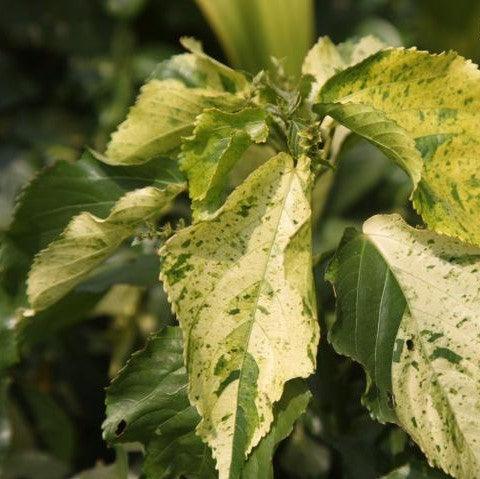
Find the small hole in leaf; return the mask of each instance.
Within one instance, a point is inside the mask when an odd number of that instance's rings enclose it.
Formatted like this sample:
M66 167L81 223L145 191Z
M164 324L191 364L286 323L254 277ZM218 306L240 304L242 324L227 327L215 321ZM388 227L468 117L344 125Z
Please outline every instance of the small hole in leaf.
M387 391L387 402L390 409L394 409L395 407L395 399L393 395L390 391Z
M123 434L126 428L127 424L125 420L121 420L118 424L116 428L115 433L117 437Z
M406 342L407 349L410 351L412 351L414 348L414 343L412 339L408 339Z

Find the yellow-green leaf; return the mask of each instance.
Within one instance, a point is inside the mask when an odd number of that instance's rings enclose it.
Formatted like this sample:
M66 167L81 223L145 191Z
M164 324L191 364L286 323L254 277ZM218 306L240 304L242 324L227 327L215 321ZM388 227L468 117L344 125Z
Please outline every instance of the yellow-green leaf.
M36 256L28 277L27 291L30 304L36 310L41 310L54 303L68 292L83 279L97 266L109 256L132 234L139 225L160 215L162 211L176 195L184 189L185 185L180 183L172 183L163 189L147 187L129 192L120 198L106 218L102 219L85 212L74 217L59 238L53 242Z
M359 64L343 71L328 80L320 91L318 111L333 117L341 123L378 145L409 173L416 188L413 195L414 205L429 227L440 233L451 235L473 244L480 245L480 179L479 175L480 141L478 114L480 103L480 73L475 65L452 52L435 55L413 49L388 49L371 56Z
M230 100L235 106L239 100L228 94L205 88L189 88L179 81L174 79L161 80L153 79L143 86L135 105L131 109L126 119L113 134L103 159L106 163L127 165L143 163L158 156L169 154L180 146L182 138L192 132L195 118L206 108L225 106Z
M177 55L159 64L149 81L143 87L135 104L131 109L127 118L113 134L105 155L100 157L102 161L112 164L138 164L162 155L172 155L178 150L183 137L191 133L196 116L206 108L218 107L224 109L235 109L242 104L243 96L249 85L246 77L204 54L199 43L191 39L183 39L183 44L193 52Z
M189 376L189 396L202 418L196 432L211 446L221 478L239 478L246 456L269 430L272 420L272 405L281 398L285 382L296 377L306 377L314 371L318 332L311 266L311 214L309 201L311 177L308 158L302 156L296 168L290 155L280 153L255 171L233 192L213 219L199 223L176 234L160 251L162 259L161 277L184 334L186 364Z
M197 118L193 136L186 140L182 146L182 152L180 158L182 168L189 180L189 193L193 203L194 215L198 217L213 212L221 205L226 193L225 189L228 184L230 171L246 150L251 144L265 142L268 134L268 128L266 122L266 113L262 108L250 107L233 113L229 113L214 109L208 110L203 113Z
M302 73L305 75L312 75L315 79L315 84L313 90L313 94L318 94L319 89L324 85L326 81L337 73L345 69L362 61L369 56L386 47L384 43L375 37L371 36L364 37L356 42L347 42L336 45L326 36L320 37L316 44L312 47L305 58L302 67Z

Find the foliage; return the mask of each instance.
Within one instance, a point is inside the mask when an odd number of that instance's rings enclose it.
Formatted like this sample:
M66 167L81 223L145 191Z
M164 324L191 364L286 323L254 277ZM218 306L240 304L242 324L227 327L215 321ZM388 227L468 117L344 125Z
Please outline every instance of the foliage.
M412 48L388 47L386 41L369 36L336 45L324 36L306 53L309 31L298 40L299 50L286 36L278 46L288 57L267 62L265 53L277 53L277 22L288 21L288 8L269 18L263 1L232 4L221 24L222 3L198 2L217 30L233 62L251 72L237 71L207 55L198 41L185 37L180 41L187 51L160 62L143 85L135 102L105 145L99 140L75 162L68 155L40 169L20 193L8 228L0 237L0 465L4 477L63 477L73 471L81 440L72 421L102 397L107 373L111 380L105 394L106 411L96 412L105 443L115 448L116 461L98 465L74 477L245 479L283 477L440 477L470 478L480 475L480 433L476 419L479 391L480 242L477 111L480 104L479 67L455 53L434 54ZM142 11L145 2L111 2L106 7L119 20L118 35ZM243 25L246 13L258 7L265 41L249 59L245 47L255 36ZM118 110L103 131L104 137L120 119ZM311 4L303 1L299 17L309 17ZM81 380L71 382L72 370Z

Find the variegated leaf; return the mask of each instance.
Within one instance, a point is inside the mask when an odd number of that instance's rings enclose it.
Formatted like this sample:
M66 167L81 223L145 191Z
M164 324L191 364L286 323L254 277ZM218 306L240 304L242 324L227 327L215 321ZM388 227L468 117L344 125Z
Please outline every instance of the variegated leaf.
M133 354L127 364L113 381L107 390L107 418L103 425L104 437L110 444L140 442L145 446L146 454L143 470L147 479L165 479L173 477L184 477L190 479L214 479L217 475L209 447L194 433L200 418L195 408L190 405L187 395L188 380L183 361L183 350L182 333L179 327L169 327L150 337L144 349ZM253 450L244 466L241 479L273 479L272 457L279 442L289 435L297 418L304 412L311 395L304 380L297 379L287 383L281 399L274 407L274 420L270 431Z
M82 213L73 218L60 237L43 250L36 256L28 277L27 291L30 304L36 310L44 309L62 297L83 279L97 266L107 258L130 236L134 233L136 228L146 221L155 219L178 193L184 190L185 185L181 183L173 183L163 188L147 187L129 192L119 199L105 220L86 212Z
M480 471L480 426L477 419L480 393L480 365L478 360L480 347L480 250L450 238L429 231L411 228L397 215L372 217L363 225L363 234L347 234L338 252L331 271L338 299L338 315L330 333L330 339L338 351L349 355L363 364L370 378L367 402L373 413L381 419L398 422L421 447L432 465L440 467L453 476L462 479L477 477Z
M193 203L193 211L197 218L215 211L222 203L226 195L226 187L229 182L229 174L234 165L241 159L242 155L251 144L265 142L268 134L268 128L266 122L266 113L263 109L255 107L249 107L233 113L229 113L214 109L207 110L197 118L193 136L186 140L182 146L182 152L180 158L182 168L189 180L189 193Z
M161 277L184 334L186 364L190 380L188 395L202 417L197 432L212 448L221 479L239 478L245 457L269 430L273 418L272 405L280 399L285 382L296 377L306 377L314 371L318 331L311 267L311 236L309 195L311 178L308 158L302 157L295 168L291 156L282 153L275 156L249 176L247 180L234 191L213 219L199 223L176 234L160 251L163 262Z
M315 83L311 93L314 99L326 81L337 73L345 69L362 61L369 56L386 47L384 43L378 39L372 36L367 36L362 38L356 42L349 41L338 45L333 44L329 37L320 37L316 44L312 47L305 58L302 68L303 75L310 75L314 77Z
M347 69L328 80L321 90L318 99L317 111L331 116L344 125L381 147L384 152L400 164L411 176L415 189L413 196L414 205L429 227L440 233L451 235L473 244L480 245L480 224L478 220L480 209L480 179L479 175L480 135L478 128L478 112L480 104L480 72L475 65L452 52L435 55L413 49L388 49L371 56L359 64Z
M193 41L186 39L185 44L195 53L177 55L159 65L150 80L143 86L135 104L131 109L127 118L113 134L105 155L99 155L99 159L109 164L139 164L162 155L171 155L177 152L183 137L192 133L195 118L205 109L217 107L227 110L234 110L244 102L243 93L249 86L245 76L206 56Z

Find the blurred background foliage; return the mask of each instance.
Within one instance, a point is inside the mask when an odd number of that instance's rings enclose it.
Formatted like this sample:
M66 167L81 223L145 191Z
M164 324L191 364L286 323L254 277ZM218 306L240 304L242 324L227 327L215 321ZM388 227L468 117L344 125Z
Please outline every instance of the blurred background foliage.
M336 42L372 33L391 45L415 46L437 52L453 49L476 62L480 60L479 22L480 4L479 0L318 0L312 5L308 0L198 0L198 5L192 0L0 0L0 237L9 226L18 192L39 170L61 160L74 162L87 145L102 152L112 131L125 116L140 87L160 61L179 51L179 36L188 35L201 40L207 53L252 73L268 67L270 54L285 59L287 72L297 74L306 51L318 35L328 35ZM8 366L9 378L0 381L0 479L66 478L84 469L95 468L78 478L119 478L125 464L120 450L115 463L106 466L116 455L103 444L100 427L104 416L104 388L132 352L143 345L146 335L173 320L157 278L157 260L147 234L135 245L122 251L87 284L18 329L22 361L16 365L17 351L7 349L8 339L15 322L13 310L24 303L24 270L2 282L0 290L0 369ZM359 402L365 379L356 365L335 355L323 336L319 357L319 370L310 383L315 396L307 415L297 425L291 438L280 446L275 465L279 478L376 478L408 462L418 475L394 477L425 477L420 455L401 430L372 422ZM374 148L352 136L345 144L326 204L317 208L318 227L315 235L316 273L323 328L332 318L333 296L322 278L329 252L335 247L346 225L357 225L376 212L400 210L415 222L416 218L406 205L410 185L405 175ZM161 221L165 224L188 220L185 198ZM133 472L139 454L133 452ZM10 253L10 262L22 261Z

